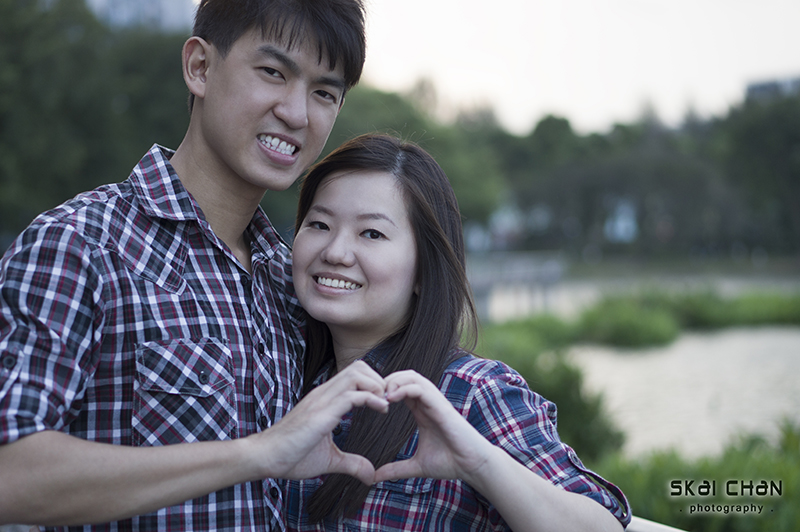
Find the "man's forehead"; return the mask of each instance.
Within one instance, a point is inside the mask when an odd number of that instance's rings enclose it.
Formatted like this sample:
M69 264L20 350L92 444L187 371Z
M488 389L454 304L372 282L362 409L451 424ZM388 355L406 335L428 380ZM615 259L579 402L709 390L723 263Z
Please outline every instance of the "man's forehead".
M249 30L238 40L236 44L242 43L255 53L266 53L270 55L279 54L286 57L290 57L296 60L301 57L306 58L327 69L332 73L338 72L340 68L330 69L331 61L328 53L320 44L317 38L308 33L303 39L297 38L292 39L284 36L275 36L263 33L258 28L254 27ZM341 61L337 61L337 68Z

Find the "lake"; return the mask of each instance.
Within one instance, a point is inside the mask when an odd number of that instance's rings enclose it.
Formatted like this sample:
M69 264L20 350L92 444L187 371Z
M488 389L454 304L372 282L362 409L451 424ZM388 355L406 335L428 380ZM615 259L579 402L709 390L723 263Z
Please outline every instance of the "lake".
M567 356L584 371L586 390L604 395L608 413L627 437L623 452L630 457L641 456L656 450L675 449L688 458L718 454L733 438L746 433L757 433L772 441L778 437L780 420L788 418L800 424L800 328L763 327L729 329L711 333L686 333L667 347L621 351L599 346L574 346Z

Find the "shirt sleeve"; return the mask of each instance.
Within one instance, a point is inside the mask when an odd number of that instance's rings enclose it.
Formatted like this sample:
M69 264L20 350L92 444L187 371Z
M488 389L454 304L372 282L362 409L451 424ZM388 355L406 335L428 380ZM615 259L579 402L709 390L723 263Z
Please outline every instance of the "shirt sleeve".
M68 224L46 223L29 227L15 242L0 262L0 445L12 442L32 433L49 429L58 430L70 422L80 409L86 385L97 363L96 356L102 319L100 277L91 264L91 253L80 231Z
M521 376L502 362L486 362L494 366L472 384L472 395L467 416L471 424L492 443L501 447L517 460L542 477L565 490L588 496L606 508L626 527L630 520L630 510L627 500L621 490L584 466L573 449L561 441L557 433L556 414L556 405L530 390Z

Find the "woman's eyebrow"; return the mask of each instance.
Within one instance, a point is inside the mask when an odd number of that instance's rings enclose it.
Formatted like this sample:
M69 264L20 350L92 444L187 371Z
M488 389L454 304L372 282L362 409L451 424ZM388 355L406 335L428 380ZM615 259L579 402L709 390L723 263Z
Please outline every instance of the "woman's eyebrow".
M379 212L370 212L368 213L363 213L356 216L356 220L384 220L397 227L394 221L388 216ZM313 211L330 216L334 216L334 212L330 209L322 205L314 204L309 208L309 212Z
M384 214L380 213L365 213L357 216L357 220L384 220L390 223L396 227L396 225L392 219L388 216Z

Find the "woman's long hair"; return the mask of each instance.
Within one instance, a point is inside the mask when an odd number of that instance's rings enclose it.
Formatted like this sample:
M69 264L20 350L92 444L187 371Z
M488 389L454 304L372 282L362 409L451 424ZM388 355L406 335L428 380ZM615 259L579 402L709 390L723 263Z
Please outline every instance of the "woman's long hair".
M418 293L405 326L376 346L381 354L376 370L384 376L399 370L412 369L437 384L455 351L464 339L467 349L474 348L477 336L477 318L466 274L462 224L455 194L443 170L429 154L416 145L387 135L370 134L357 137L342 145L312 168L302 182L295 230L297 234L313 202L317 189L324 178L335 172L364 170L387 172L396 178L406 203L417 249L416 277ZM356 410L349 435L342 448L346 452L361 454L371 460L376 468L394 460L416 428L413 416L404 405L395 404L385 416L364 407ZM328 515L354 515L364 502L371 487L348 475L335 474L328 476L309 501L308 510L313 522L318 522ZM323 366L334 359L331 337L327 325L308 317L308 349L305 368L304 394L311 390L313 380Z

